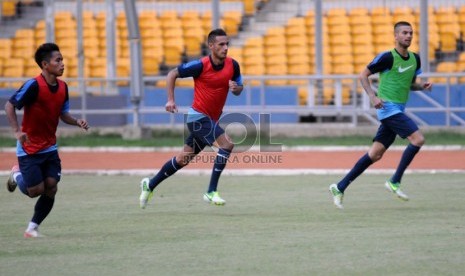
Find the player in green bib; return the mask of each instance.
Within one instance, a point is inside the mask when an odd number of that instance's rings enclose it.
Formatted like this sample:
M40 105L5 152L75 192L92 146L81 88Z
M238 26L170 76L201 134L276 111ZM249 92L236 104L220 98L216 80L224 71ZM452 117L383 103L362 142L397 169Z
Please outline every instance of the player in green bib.
M363 155L345 177L339 182L330 185L329 189L333 197L334 204L339 208L343 208L342 202L345 189L372 164L381 159L383 155L398 135L403 139L407 138L410 142L404 151L394 175L384 183L386 188L403 200L408 200L408 196L400 190L401 179L406 169L420 149L425 140L416 123L405 114L405 106L411 90L430 90L432 85L429 81L421 84L416 83L416 76L422 72L420 59L418 55L408 50L413 38L413 30L411 24L402 20L394 25L395 49L378 54L371 63L360 73L359 78L364 89L368 95L372 104L376 109L378 118L381 123L375 136L371 147L367 153ZM376 93L370 85L369 75L379 73L379 87Z

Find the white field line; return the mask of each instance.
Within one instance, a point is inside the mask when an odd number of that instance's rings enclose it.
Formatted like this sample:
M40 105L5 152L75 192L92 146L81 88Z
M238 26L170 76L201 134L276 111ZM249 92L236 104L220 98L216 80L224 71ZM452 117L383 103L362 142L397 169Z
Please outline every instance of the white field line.
M130 152L177 152L182 150L182 147L60 147L59 152L123 152L121 153ZM333 151L364 151L369 149L369 146L281 146L281 151L320 151L324 152ZM426 145L420 150L425 151L450 151L465 150L465 146L457 145L436 145L430 146ZM0 152L16 152L16 147L6 147L0 148ZM389 148L389 150L402 151L406 148L403 146L394 146ZM247 151L254 152L260 152L260 147L254 146L246 149Z
M226 169L221 175L238 176L255 176L259 175L264 176L280 176L303 175L339 175L347 173L349 170L341 169L230 169ZM67 170L65 169L61 172L65 175L106 175L110 176L115 175L154 176L153 175L157 168L152 169L154 170L142 169L114 170L102 170L98 169L92 170ZM465 174L465 170L439 170L433 169L429 170L421 169L410 169L405 172L407 174L448 174L452 173L461 174ZM176 175L204 176L209 176L211 173L211 169L184 169L177 172ZM394 169L369 169L363 173L366 174L390 174L394 173ZM0 176L8 176L11 171L0 171Z

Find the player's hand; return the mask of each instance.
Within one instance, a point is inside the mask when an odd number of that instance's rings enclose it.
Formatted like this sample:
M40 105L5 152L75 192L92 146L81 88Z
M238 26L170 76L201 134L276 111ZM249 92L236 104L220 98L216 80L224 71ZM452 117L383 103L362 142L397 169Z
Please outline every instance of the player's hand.
M76 122L79 127L87 131L89 128L88 122L85 120L81 119L77 119Z
M233 92L239 92L241 87L241 86L238 85L237 82L230 80L229 81L229 90Z
M229 80L229 90L233 92L238 88L236 87L238 87L236 82L231 80Z
M431 91L432 85L434 85L430 82L426 82L421 86L423 86L423 90Z
M384 104L382 100L375 96L371 98L370 99L370 100L374 108L379 109L383 108Z
M168 112L173 113L177 113L178 111L177 107L174 101L168 101L165 106L165 110Z
M239 95L242 91L242 89L243 87L237 84L237 82L230 80L229 81L229 90L235 95Z
M21 144L25 144L23 143L29 142L29 140L27 134L23 132L19 131L15 133L16 140L17 139L20 143Z

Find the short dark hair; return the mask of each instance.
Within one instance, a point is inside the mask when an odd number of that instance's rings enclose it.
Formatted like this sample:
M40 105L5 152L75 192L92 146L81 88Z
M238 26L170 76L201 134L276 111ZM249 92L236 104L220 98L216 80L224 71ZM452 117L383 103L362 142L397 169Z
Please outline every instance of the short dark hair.
M207 42L210 43L214 43L217 36L227 36L227 34L223 29L219 28L211 31L208 36Z
M412 25L408 22L404 21L400 21L396 23L395 22L394 28L394 32L397 32L398 28L402 26L407 26L412 27Z
M38 47L35 53L35 60L39 67L42 68L42 61L45 61L49 62L53 52L57 51L59 52L60 50L57 44L53 43L44 43Z

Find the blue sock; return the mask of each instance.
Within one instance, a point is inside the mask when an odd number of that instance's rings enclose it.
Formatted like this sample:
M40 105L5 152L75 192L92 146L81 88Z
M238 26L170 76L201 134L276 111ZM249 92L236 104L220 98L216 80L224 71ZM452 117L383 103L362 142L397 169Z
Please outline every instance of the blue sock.
M157 185L167 178L175 173L181 168L177 162L176 161L176 157L173 157L173 158L166 162L157 174L157 175L150 179L149 186L150 190L154 190Z
M415 156L419 151L420 147L410 144L409 144L404 151L398 166L394 174L391 179L391 182L396 183L400 183L403 175L406 169L409 165Z
M208 193L215 191L217 191L217 189L219 178L221 174L227 163L229 157L231 153L229 150L223 149L220 148L215 159L208 190Z
M27 187L23 179L22 173L21 175L20 173L16 178L15 180L19 189L23 194L28 195Z
M369 167L373 163L371 159L368 154L367 152L366 154L362 156L354 166L344 178L339 182L337 186L339 191L344 192L346 188L350 185L350 183L354 180Z
M39 198L36 203L34 210L34 214L31 220L33 222L39 225L40 225L42 221L46 218L52 209L54 204L54 198L51 198L44 194L39 197Z

